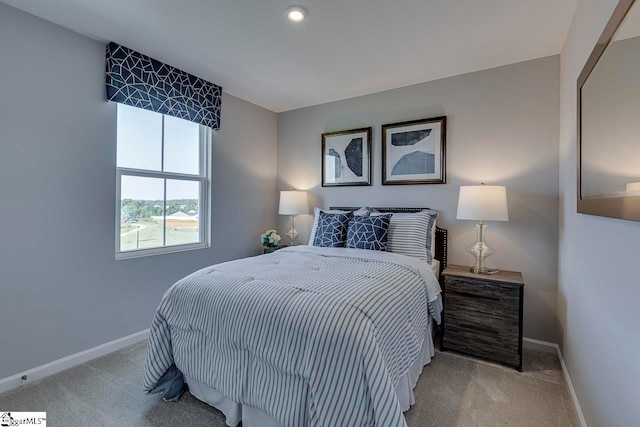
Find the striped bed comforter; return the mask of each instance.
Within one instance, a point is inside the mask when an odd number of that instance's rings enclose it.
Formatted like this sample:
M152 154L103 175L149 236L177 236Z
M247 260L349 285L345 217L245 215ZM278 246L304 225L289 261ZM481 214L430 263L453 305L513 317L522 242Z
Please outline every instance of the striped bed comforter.
M260 409L287 427L310 426L354 426L405 427L406 423L394 390L396 384L416 360L426 334L429 315L439 321L439 312L431 308L441 289L429 266L423 261L397 254L353 249L298 246L279 250L271 254L219 264L199 270L176 283L165 294L155 314L150 332L144 387L150 393L165 392L165 398L176 398L182 385L182 374L208 385L234 401Z

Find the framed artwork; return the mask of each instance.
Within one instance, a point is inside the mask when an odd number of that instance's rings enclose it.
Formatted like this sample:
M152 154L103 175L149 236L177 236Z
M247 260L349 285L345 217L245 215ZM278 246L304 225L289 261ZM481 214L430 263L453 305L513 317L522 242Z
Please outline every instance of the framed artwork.
M437 117L435 118L425 119L385 125L382 126L382 185L407 184L442 184L446 182L445 159L446 117Z
M322 134L322 187L339 186L371 186L371 163L372 127L326 133Z

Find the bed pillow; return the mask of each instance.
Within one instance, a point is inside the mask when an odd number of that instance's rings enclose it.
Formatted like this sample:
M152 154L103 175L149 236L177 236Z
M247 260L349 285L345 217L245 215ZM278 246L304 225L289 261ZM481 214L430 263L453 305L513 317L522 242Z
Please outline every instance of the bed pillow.
M355 216L349 221L347 234L346 247L351 248L382 251L387 251L388 245L388 230L392 214L385 214L373 217Z
M312 226L309 240L308 245L313 247L318 224L319 212L336 213L346 213L350 211L332 210L325 210L315 207L314 210L314 221ZM353 216L368 216L372 209L368 207L363 207L353 212Z
M429 209L425 209L415 213L396 213L391 217L388 236L388 251L418 258L423 260L430 264L432 263L433 259L435 228L435 223L438 213ZM373 217L385 214L375 212L370 215Z
M344 247L346 243L348 226L349 220L353 218L353 212L341 213L334 213L320 212L318 218L318 224L313 246L324 247Z
M433 219L433 224L430 231L431 239L429 243L429 241L427 241L428 245L430 243L430 244L427 248L432 254L435 259L436 238L437 224L437 216L440 215L436 212L435 211L435 216Z

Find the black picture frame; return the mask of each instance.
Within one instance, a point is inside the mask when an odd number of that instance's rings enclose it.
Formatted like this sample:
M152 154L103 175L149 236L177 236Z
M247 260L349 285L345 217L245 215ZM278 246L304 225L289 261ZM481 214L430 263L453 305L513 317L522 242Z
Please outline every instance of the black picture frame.
M437 117L382 125L382 185L446 184L446 116Z
M322 187L355 186L372 186L372 127L322 133Z

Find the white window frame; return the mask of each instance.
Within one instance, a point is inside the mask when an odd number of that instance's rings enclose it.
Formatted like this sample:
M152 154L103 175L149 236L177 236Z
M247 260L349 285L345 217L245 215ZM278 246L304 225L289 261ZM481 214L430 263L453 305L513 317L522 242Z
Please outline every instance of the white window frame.
M200 159L199 175L130 168L116 166L116 219L115 260L127 259L179 252L210 247L210 238L211 234L210 223L211 208L210 199L210 179L209 175L210 167L209 154L211 150L212 130L200 124L199 141ZM196 243L129 250L124 251L120 250L121 224L121 184L123 176L132 176L164 179L164 205L163 214L166 218L166 179L191 181L200 183L198 223L200 240ZM157 113L162 115L161 169L164 169L164 134L165 114ZM165 220L163 243L166 245L166 222Z

